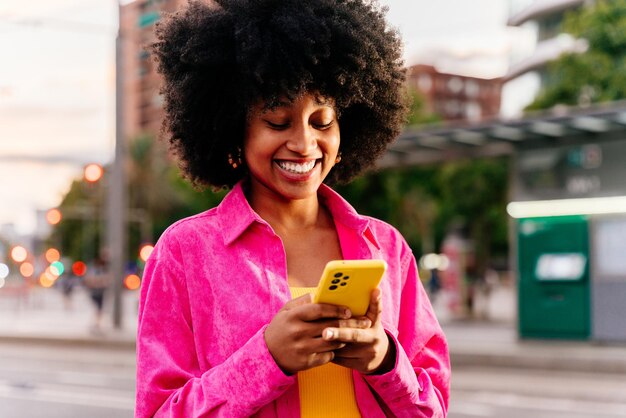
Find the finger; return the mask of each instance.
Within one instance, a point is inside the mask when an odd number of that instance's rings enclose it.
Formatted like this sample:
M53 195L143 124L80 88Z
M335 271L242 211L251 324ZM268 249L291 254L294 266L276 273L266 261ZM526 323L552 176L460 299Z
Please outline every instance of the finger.
M375 324L379 322L381 317L382 309L382 297L380 289L376 288L371 292L370 297L370 302L368 308L368 310L365 315L367 317Z
M320 366L328 363L332 361L335 357L335 353L332 351L328 351L326 352L322 352L312 353L309 357L307 363L307 368L311 368Z
M304 306L299 307L297 315L300 320L307 321L316 321L316 320L333 318L346 319L350 318L352 315L350 311L347 307L327 304L315 304L311 303Z
M365 317L358 317L360 318L341 319L334 325L330 325L335 327L344 328L353 328L366 329L371 327L372 322L369 318Z
M318 338L313 340L309 345L310 352L326 352L331 351L336 352L339 350L345 349L346 343L339 341L326 341L322 338Z
M339 341L349 343L369 344L374 343L376 339L376 335L368 329L366 330L355 328L327 328L323 330L322 338L327 341Z
M289 310L299 306L303 306L312 302L312 297L310 293L301 296L293 299L289 301L283 306L283 310Z

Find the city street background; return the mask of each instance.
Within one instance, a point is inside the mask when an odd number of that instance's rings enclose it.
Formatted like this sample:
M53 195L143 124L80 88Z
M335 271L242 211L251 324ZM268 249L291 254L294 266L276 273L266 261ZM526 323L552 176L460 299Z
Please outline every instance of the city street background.
M385 220L399 228L415 252L422 279L449 341L453 368L450 417L626 418L626 207L626 81L626 1L528 0L382 0L391 23L403 36L412 110L406 129L380 162L383 169L339 190L359 211ZM160 233L175 220L215 205L224 194L195 191L183 181L163 142L158 140L162 111L155 68L144 46L150 42L162 9L179 7L183 0L30 0L23 2L0 1L0 50L3 54L0 89L0 418L133 417L135 384L135 346L138 294L144 262ZM114 281L98 283L85 275L108 270L106 257L113 258ZM94 300L105 287L103 316L98 320ZM599 4L603 5L570 21L566 14ZM118 46L118 4L125 6Z

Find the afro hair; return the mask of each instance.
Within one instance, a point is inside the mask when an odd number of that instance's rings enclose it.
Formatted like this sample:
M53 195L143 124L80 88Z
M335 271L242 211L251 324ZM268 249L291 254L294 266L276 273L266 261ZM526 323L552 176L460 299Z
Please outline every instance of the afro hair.
M156 32L157 40L151 47L163 79L162 92L166 114L163 128L186 176L197 186L231 187L248 174L244 166L233 169L228 163L228 156L242 146L249 109L259 101L271 107L286 99L291 100L311 91L334 100L341 133L342 162L334 167L326 179L327 183L344 183L373 165L399 133L403 125L406 111L401 41L396 31L388 27L385 21L385 10L368 0L214 0L214 5L194 0L184 9L159 22Z

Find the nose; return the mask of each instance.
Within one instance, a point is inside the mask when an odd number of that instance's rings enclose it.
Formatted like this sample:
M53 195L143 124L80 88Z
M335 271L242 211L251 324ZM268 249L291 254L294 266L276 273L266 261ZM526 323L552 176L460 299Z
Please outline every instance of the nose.
M317 139L315 130L307 124L302 124L294 129L293 129L286 143L286 147L291 151L300 155L305 156L310 155L317 147Z

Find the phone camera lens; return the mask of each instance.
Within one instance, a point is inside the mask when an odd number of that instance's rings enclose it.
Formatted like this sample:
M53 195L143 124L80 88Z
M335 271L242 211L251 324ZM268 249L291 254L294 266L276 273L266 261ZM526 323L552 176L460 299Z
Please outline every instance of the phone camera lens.
M329 288L329 290L333 290L337 289L338 286L334 285L331 285Z
M334 277L338 278L342 276L343 274L342 272L338 272L334 274Z
M351 277L349 276L345 276L344 275L343 280L347 280Z
M333 279L332 282L332 284L336 284L340 282L340 279Z
M345 282L343 282L339 285L341 286L345 286L348 284Z

